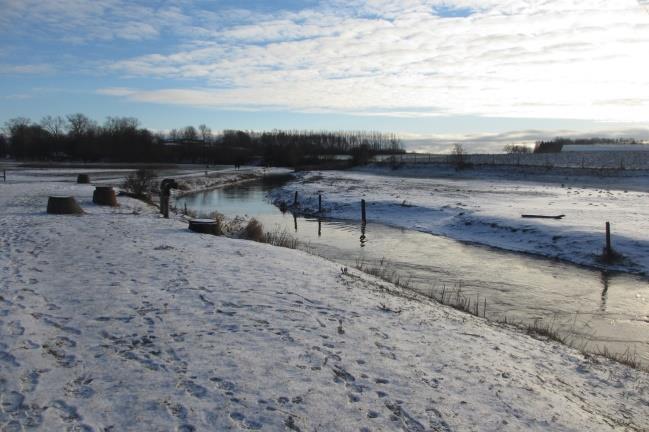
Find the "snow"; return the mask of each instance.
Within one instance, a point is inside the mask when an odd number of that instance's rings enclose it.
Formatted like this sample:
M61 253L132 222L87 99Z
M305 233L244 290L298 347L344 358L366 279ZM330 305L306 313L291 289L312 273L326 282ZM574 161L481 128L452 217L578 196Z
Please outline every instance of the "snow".
M342 219L360 219L360 200L366 199L368 220L504 249L541 255L586 265L649 275L649 177L602 178L541 175L537 176L480 171L452 174L443 168L438 178L436 168L420 168L376 169L353 171L329 171L300 173L294 181L273 192L271 199L292 204L295 190L300 195L298 212L313 214L318 212L318 193L323 195L323 216ZM618 262L606 265L600 259L605 242L605 224L611 222L613 249L625 257ZM521 218L522 214L551 215L566 215L562 220Z
M174 193L179 196L189 193L195 193L247 181L255 180L265 176L287 174L291 172L289 169L281 168L249 167L245 167L241 169L230 169L213 172L209 172L206 177L203 172L174 177L179 179L181 184L181 190Z
M640 430L649 428L649 375L603 359L584 356L560 344L540 340L439 305L354 270L343 271L337 265L299 251L245 241L191 233L181 218L161 219L156 210L130 198L119 197L119 209L92 205L92 186L27 176L0 183L0 423L3 430L114 430L186 431L197 430L409 430ZM74 195L86 212L83 216L45 215L47 195Z

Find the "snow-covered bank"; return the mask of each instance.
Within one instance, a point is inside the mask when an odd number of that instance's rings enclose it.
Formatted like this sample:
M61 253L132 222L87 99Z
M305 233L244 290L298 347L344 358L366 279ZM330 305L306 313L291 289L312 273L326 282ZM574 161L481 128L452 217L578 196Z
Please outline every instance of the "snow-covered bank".
M345 219L360 219L360 199L367 200L367 220L450 237L455 239L483 244L504 249L548 256L586 265L639 273L649 274L649 183L647 178L618 178L611 182L612 186L605 189L603 179L582 177L563 177L563 183L545 181L545 177L524 179L517 176L509 180L502 173L495 177L451 176L426 178L420 170L374 170L368 171L329 171L300 173L296 180L273 192L271 199L292 204L295 190L299 195L298 212L316 214L318 209L318 193L323 195L323 216ZM604 265L599 259L605 242L604 229L606 220L612 224L613 248L625 257L618 262ZM521 214L566 215L562 220L521 218Z
M180 182L181 189L175 193L179 196L231 185L242 182L256 180L266 176L289 174L291 170L283 168L245 167L238 170L233 169L210 172L206 175L201 172L183 176L174 176Z
M8 431L32 426L41 430L233 430L244 429L321 431L398 430L641 430L649 428L649 375L605 360L589 359L564 346L540 341L424 300L405 299L396 287L298 251L270 247L262 244L190 233L182 221L160 219L155 211L127 198L120 198L121 208L102 208L91 204L92 187L60 182L11 182L0 185L0 423ZM88 214L80 217L44 214L48 194L74 194Z

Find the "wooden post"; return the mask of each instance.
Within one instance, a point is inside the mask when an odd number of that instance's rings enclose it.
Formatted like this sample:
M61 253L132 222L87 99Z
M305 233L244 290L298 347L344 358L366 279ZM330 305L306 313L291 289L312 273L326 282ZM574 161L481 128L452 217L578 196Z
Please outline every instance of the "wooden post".
M362 223L365 224L366 222L366 204L364 199L362 199L361 202L361 209Z
M606 246L605 253L607 257L611 257L612 255L611 241L610 228L610 223L606 221Z
M295 232L299 231L298 230L297 217L295 213L293 213L294 225Z
M321 225L321 220L322 219L318 218L318 237L321 237L322 228Z
M318 212L321 213L322 211L322 196L320 193L319 195L318 208Z
M6 182L6 170L3 170L3 174L4 182Z
M298 191L295 191L294 200L294 201L293 205L296 206L298 205Z
M165 179L161 181L160 190L160 213L166 218L170 217L169 216L170 190L178 188L178 184L176 183L174 179ZM184 214L187 215L186 202L185 205L185 210Z

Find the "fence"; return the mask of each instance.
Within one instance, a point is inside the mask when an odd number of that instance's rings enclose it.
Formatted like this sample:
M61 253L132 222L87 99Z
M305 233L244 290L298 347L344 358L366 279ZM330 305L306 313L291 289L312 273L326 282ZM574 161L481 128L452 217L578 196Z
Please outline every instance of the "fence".
M465 164L493 166L509 166L559 168L568 168L641 170L649 169L649 151L595 151L591 152L571 152L536 154L467 154L462 156ZM382 155L374 157L373 162L380 164L455 164L458 156L442 154L432 154L410 153L399 155Z

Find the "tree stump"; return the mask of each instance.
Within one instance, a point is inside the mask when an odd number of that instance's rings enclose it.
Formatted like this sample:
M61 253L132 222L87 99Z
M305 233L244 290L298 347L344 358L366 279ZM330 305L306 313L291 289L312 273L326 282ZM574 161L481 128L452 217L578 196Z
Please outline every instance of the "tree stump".
M79 174L77 177L77 183L80 184L89 184L90 182L90 178L88 174Z
M189 230L199 233L218 235L222 234L221 226L219 221L212 219L193 219L189 221Z
M83 214L83 211L76 201L74 197L70 196L50 196L48 200L47 209L47 214L76 214L78 215Z
M118 206L115 193L112 187L108 186L96 186L93 195L93 203L98 205L111 206L115 207Z

